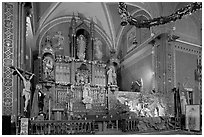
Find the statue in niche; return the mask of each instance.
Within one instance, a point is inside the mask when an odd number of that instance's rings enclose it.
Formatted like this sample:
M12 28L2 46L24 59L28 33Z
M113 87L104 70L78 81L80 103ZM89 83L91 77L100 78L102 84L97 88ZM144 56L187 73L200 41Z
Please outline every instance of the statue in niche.
M86 40L84 36L83 35L79 35L81 36L77 37L77 55L80 60L83 60L85 57L86 44Z
M117 85L117 79L116 81L117 77L115 76L117 76L115 71L115 67L111 65L108 70L107 72L108 78L108 85Z
M180 98L181 102L181 111L182 115L185 115L185 110L186 112L185 107L187 104L187 100L184 92L182 90Z
M78 69L77 67L76 76L76 82L82 84L87 84L89 81L89 74L90 76L89 70L86 65L87 64L81 64L81 65Z
M82 101L85 105L86 103L86 109L91 109L91 105L93 101L92 97L89 96L89 93L91 89L90 90L90 85L89 84L85 84L83 87L83 100Z
M53 60L51 56L45 56L43 60L44 75L44 79L49 80L53 80L54 78L54 70L53 72L54 68L54 65Z
M63 47L62 47L64 43L64 38L61 31L58 31L56 35L54 35L53 39L52 37L52 42L54 46L55 49L63 49Z
M102 44L101 39L100 41L97 37L94 42L95 51L95 55L96 59L101 60L103 55L101 51L102 49Z

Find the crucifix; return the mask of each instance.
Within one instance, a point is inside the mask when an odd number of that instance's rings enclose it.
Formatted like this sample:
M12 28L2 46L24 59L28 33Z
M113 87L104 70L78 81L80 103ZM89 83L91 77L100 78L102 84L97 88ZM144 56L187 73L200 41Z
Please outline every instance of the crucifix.
M23 87L22 96L26 97L25 98L24 107L24 112L27 112L28 103L30 99L31 89L31 82L30 82L34 75L34 74L27 72L26 72L24 77L22 74L22 70L18 68L11 66L13 67L9 67L13 69L14 69L23 81L24 89Z

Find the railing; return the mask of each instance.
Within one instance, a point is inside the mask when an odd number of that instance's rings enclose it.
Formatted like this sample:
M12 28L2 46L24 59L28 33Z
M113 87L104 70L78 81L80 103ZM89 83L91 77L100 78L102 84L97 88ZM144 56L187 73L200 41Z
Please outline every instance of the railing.
M144 118L144 117L142 118L138 118L122 119L121 123L121 127L120 127L123 132L129 132L134 131L143 132L147 131L162 130L167 130L171 128L170 125L170 118L166 117L148 118Z
M94 121L84 120L79 120L75 121L30 121L30 123L29 134L34 135L58 135L75 134L94 134Z
M136 131L140 131L138 130L138 126L139 120L137 119L123 119L121 122L121 129L123 132Z

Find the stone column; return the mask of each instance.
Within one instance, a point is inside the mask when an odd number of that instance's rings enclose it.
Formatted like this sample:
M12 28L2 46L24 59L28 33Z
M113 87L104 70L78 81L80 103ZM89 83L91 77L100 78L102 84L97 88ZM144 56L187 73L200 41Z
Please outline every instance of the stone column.
M3 88L2 86L2 114L5 115L11 115L13 110L13 103L14 85L14 78L12 74L12 70L8 67L15 64L13 63L16 63L14 58L15 56L15 52L14 54L15 48L15 42L16 37L14 33L16 31L15 27L17 27L17 24L14 22L17 22L17 15L15 11L17 11L17 5L14 3L9 3L5 2L7 3L2 3L3 12L2 16L3 22L2 21L3 40L2 38L3 44L3 60L2 69L3 73L2 75L3 79L2 84Z
M174 76L173 69L174 65L173 54L173 46L172 48L173 41L169 41L169 33L167 32L165 32L161 34L154 40L154 52L155 78L155 89L156 91L161 93L162 94L166 97L166 100L165 100L167 104L166 105L168 110L167 110L169 114L173 114L174 113L173 104L174 103L172 90L174 86Z
M74 14L71 21L71 57L75 58L76 56L75 49L76 51L76 20ZM71 63L71 67L70 67L71 69L70 74L71 72L70 78L71 76L71 80L70 80L73 85L75 82L75 63L73 60Z

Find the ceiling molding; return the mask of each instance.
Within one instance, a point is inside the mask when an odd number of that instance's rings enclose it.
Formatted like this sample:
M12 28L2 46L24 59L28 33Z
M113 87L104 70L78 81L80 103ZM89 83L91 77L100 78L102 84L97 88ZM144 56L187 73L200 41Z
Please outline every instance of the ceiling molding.
M103 8L107 19L108 20L108 24L111 31L111 35L113 42L113 47L115 50L115 38L116 40L115 36L115 32L113 28L114 23L113 22L111 17L110 16L109 10L108 9L106 3L101 2Z
M197 44L192 43L185 41L177 39L176 38L176 42L184 43L185 44L190 45L195 47L202 48L202 46Z
M56 2L58 3L53 3L44 13L42 17L40 18L38 30L39 29L42 27L46 20L52 13L60 4L62 2Z
M125 4L129 5L139 8L143 10L150 15L151 19L152 17L152 16L149 11L148 11L143 7L140 6L136 4L126 2L128 3ZM143 4L144 4L144 3L143 2Z

